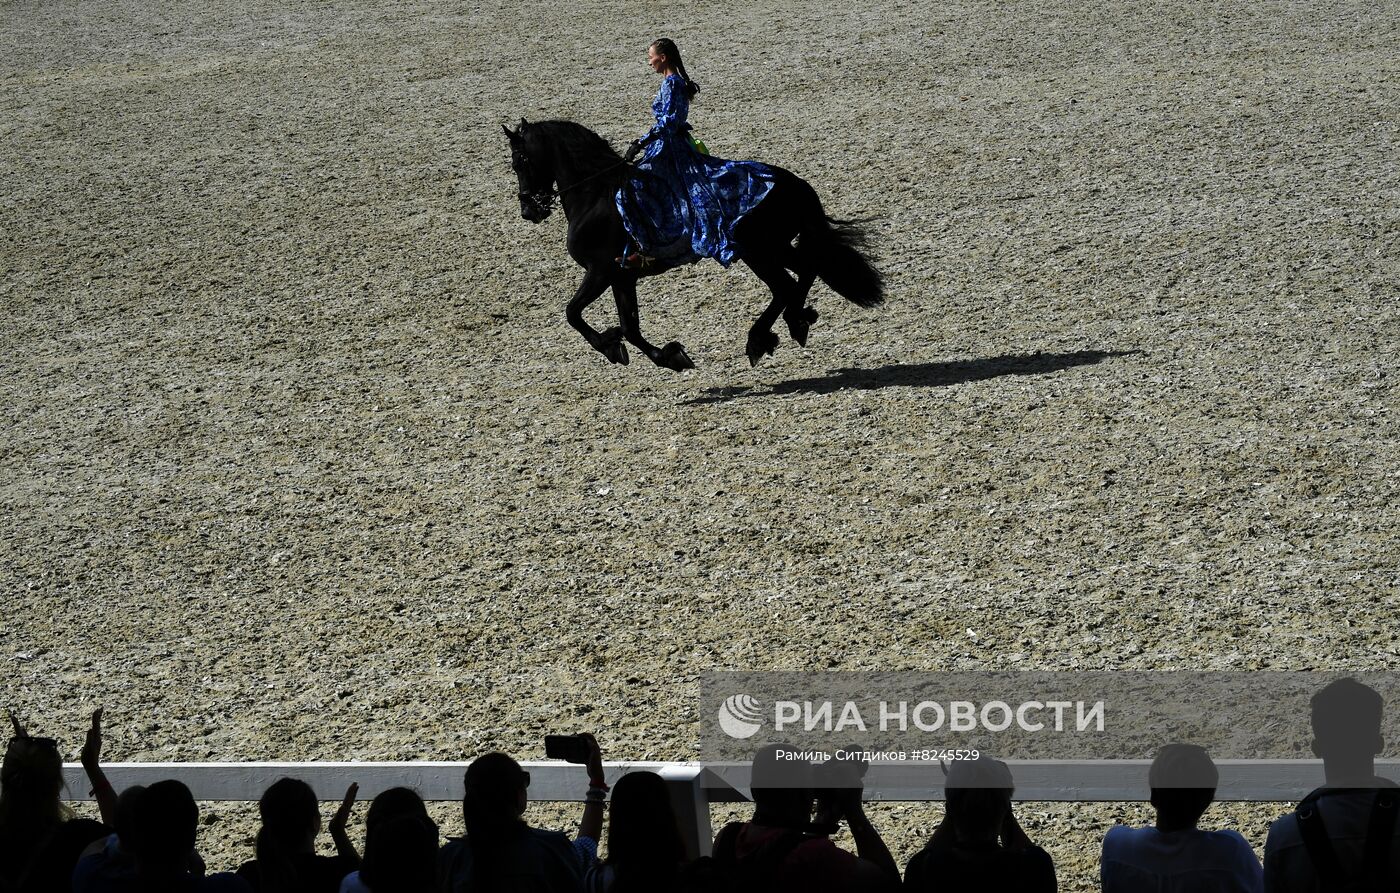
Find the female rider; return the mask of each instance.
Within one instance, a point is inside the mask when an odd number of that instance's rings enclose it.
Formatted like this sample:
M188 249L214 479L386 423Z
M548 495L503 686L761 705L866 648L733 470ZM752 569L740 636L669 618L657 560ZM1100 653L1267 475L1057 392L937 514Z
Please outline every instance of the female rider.
M626 157L629 161L641 153L641 158L616 196L616 205L631 241L617 261L626 269L649 269L659 264L668 267L712 256L727 268L739 254L732 238L734 225L766 196L774 181L771 169L759 162L723 160L700 152L690 137L687 117L690 101L700 89L689 77L674 41L662 37L648 47L648 63L664 80L652 105L657 123L646 135L631 144Z

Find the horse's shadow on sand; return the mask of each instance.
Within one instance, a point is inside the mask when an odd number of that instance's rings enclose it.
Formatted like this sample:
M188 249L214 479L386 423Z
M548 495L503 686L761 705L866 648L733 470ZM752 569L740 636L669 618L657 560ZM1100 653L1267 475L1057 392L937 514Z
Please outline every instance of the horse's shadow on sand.
M835 370L822 376L788 380L763 388L744 386L705 388L701 396L683 401L683 405L712 404L740 399L799 394L826 394L843 390L872 390L889 387L934 388L1013 375L1039 375L1079 366L1096 364L1107 359L1141 353L1137 351L1102 351L1091 350L1063 353L1043 353L1011 355L960 361L889 365L871 369L848 368Z

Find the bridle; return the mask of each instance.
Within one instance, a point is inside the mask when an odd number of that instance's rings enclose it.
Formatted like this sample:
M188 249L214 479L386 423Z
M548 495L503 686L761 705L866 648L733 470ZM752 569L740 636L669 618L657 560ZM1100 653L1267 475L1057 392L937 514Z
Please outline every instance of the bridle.
M552 212L553 200L595 178L623 166L633 166L634 162L623 159L573 183L564 188L550 187L533 190L518 190L518 197L523 202L528 202L537 212L547 216ZM529 161L523 150L516 150L523 161Z
M558 193L554 190L545 189L543 190L528 191L522 190L518 192L518 196L521 201L530 205L535 211L543 216L547 216L552 213L552 203Z

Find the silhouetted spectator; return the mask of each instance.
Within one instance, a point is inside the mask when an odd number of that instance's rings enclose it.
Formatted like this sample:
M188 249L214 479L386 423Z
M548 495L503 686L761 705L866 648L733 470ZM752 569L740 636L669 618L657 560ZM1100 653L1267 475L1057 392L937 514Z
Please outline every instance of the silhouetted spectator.
M906 866L905 888L918 891L946 891L950 893L1010 890L1037 893L1058 889L1053 863L1047 852L1031 842L1014 817L1011 800L1015 788L1009 768L1001 761L983 757L975 760L956 760L946 774L946 815L929 842Z
M441 850L442 872L449 893L581 893L585 862L578 847L562 833L532 828L522 818L528 803L529 774L514 760L502 753L489 753L474 760L464 775L463 813L467 834L463 839L451 841ZM597 805L598 824L601 828L601 805Z
M817 798L811 764L787 757L794 749L781 745L768 745L758 751L753 760L750 786L755 808L753 819L746 823L734 822L721 829L714 842L714 863L735 882L756 890L816 893L823 891L879 891L899 886L899 869L886 846L863 812L861 780L853 775L834 797L833 820L845 819L856 844L857 855L841 849L829 839L826 828L813 828L812 817Z
M103 872L109 876L134 875L135 869L134 859L130 854L130 845L136 802L147 789L141 785L133 785L124 789L117 798L112 826L112 833L105 838L92 842L79 858L102 854ZM197 874L204 874L204 865L200 862L190 870Z
M423 800L414 790L404 787L395 787L382 792L371 803L366 818L366 850L360 869L347 875L340 886L340 893L383 893L387 891L414 890L424 883L430 888L435 887L438 850L438 828L429 815Z
M1311 700L1312 751L1323 760L1325 785L1309 794L1295 811L1272 822L1265 847L1264 886L1269 893L1297 893L1341 889L1361 891L1400 890L1400 822L1396 822L1397 794L1395 782L1375 775L1374 758L1384 747L1381 731L1383 700L1376 691L1348 677L1325 686Z
M1103 893L1137 893L1146 889L1163 893L1258 893L1263 889L1262 868L1249 843L1237 832L1229 830L1207 831L1197 828L1201 817L1213 800L1219 772L1204 749L1194 745L1169 744L1160 749L1149 771L1152 804L1157 815L1155 827L1134 828L1121 825L1111 828L1104 839L1101 863L1101 881Z
M669 789L664 779L654 772L639 771L626 774L613 786L608 814L608 858L590 868L585 878L585 890L589 893L649 893L653 891L675 889L679 869L686 860L685 846L678 828Z
M0 890L4 893L43 893L55 889L65 890L75 865L85 847L107 835L108 829L101 823L85 819L75 819L60 799L64 785L62 759L57 742L52 739L30 736L12 712L10 716L14 734L8 743L0 770ZM88 764L88 747L84 748L84 764ZM94 716L94 728L101 717L99 711ZM97 780L105 784L99 767Z
M282 778L267 788L259 802L261 825L256 840L256 859L242 865L237 872L256 893L337 893L343 878L359 867L359 855L344 832L357 787L353 784L329 826L338 852L335 856L321 856L316 853L315 840L321 829L319 801L310 785L297 779Z
M398 816L381 822L368 832L366 858L360 872L360 881L369 893L430 893L437 888L436 865L438 850L438 831L435 824L415 816Z
M131 800L130 840L122 842L123 850L130 856L130 863L112 861L105 852L87 856L80 860L72 876L73 893L248 893L249 887L241 878L231 873L202 876L191 869L192 865L202 867L195 851L199 812L188 788L179 781L165 780L151 785Z

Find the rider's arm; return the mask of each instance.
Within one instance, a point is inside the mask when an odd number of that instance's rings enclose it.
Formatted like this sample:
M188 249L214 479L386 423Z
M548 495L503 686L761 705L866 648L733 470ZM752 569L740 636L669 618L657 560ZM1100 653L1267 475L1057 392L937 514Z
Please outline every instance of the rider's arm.
M638 142L645 146L665 133L677 133L685 124L688 111L688 99L679 77L668 76L662 86L660 93L663 110L658 116L656 125Z

